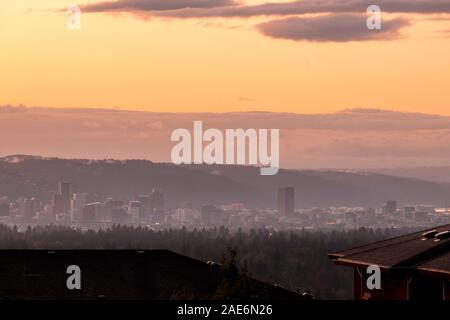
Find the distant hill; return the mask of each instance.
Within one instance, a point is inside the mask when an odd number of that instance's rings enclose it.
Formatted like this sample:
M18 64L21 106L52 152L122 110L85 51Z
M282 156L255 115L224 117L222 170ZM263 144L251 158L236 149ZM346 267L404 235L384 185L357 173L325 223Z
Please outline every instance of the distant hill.
M403 168L371 169L367 171L371 171L370 172L386 174L396 176L403 177L414 178L444 183L450 183L450 166L441 166L439 167L425 167L407 168Z
M174 207L188 203L198 206L205 204L227 204L240 201L249 207L276 207L276 189L281 186L295 186L296 207L333 206L381 206L387 199L397 199L400 205L421 203L444 205L450 198L450 185L416 179L397 177L376 173L332 171L314 171L280 170L276 176L259 176L259 168L253 167L213 165L194 165L176 166L172 164L158 163L142 160L71 160L17 155L0 158L0 196L25 197L34 196L47 201L56 190L58 181L68 181L72 183L74 192L86 192L101 196L130 197L134 195L150 193L154 187L163 188L168 207Z

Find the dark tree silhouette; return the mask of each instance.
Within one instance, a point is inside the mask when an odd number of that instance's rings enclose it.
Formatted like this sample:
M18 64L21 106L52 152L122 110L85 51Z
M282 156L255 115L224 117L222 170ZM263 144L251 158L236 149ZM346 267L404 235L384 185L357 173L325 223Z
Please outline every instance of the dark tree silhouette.
M0 225L0 249L168 249L200 260L221 262L227 278L237 280L247 274L257 279L281 286L291 290L310 291L318 299L352 299L352 270L336 267L327 257L327 253L372 242L412 231L407 229L401 230L392 229L376 230L363 228L349 231L317 232L302 231L276 232L265 230L256 230L231 232L225 228L196 230L189 231L185 229L173 230L151 230L141 227L136 228L118 225L99 231L82 231L60 226L41 226L27 229L22 233L15 227ZM245 282L232 282L234 287L229 287L225 282L222 287L225 293L230 291L234 294L247 285Z

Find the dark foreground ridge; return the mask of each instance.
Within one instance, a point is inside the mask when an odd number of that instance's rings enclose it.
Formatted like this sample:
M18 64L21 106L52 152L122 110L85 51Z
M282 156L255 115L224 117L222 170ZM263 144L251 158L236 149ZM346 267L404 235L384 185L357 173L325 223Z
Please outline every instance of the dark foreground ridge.
M55 299L84 300L111 299L126 300L130 299L167 300L182 300L241 299L266 300L297 300L308 299L308 297L251 278L233 269L214 263L197 260L166 250L57 250L53 251L43 250L0 250L0 299L24 300L35 299L42 300ZM80 270L80 289L69 289L67 281L75 273L67 271L70 266L77 266Z

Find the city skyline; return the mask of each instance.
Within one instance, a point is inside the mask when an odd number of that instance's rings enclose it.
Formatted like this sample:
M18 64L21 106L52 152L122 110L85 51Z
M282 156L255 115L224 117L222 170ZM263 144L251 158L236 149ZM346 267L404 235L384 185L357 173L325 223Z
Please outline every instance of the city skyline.
M363 227L378 228L431 227L436 225L450 222L450 208L440 208L432 205L414 204L398 207L396 200L387 200L383 206L377 208L356 206L343 206L300 208L296 206L294 201L295 187L278 187L272 208L249 208L243 203L217 204L205 199L205 203L197 207L189 203L169 208L165 207L165 195L161 189L154 188L151 193L128 196L117 196L90 194L79 188L77 192L72 192L72 183L66 182L58 182L58 188L49 201L37 198L20 197L16 199L12 197L0 197L0 223L11 226L18 226L20 230L33 226L54 224L73 228L102 229L121 225L138 226L152 230L185 228L191 230L199 228L228 228L232 230L242 229L246 230L261 229L278 231L287 230L350 230Z

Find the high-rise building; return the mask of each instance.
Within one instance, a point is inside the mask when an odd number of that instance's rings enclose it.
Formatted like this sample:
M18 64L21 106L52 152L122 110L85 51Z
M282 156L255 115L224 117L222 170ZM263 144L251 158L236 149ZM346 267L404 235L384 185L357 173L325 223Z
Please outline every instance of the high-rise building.
M163 221L165 216L164 199L164 195L161 189L153 189L151 202L152 212L153 217L158 221Z
M140 222L141 222L141 218L143 215L144 208L141 202L139 201L129 201L128 206L128 214L130 217L131 221L135 223Z
M414 219L415 207L413 206L406 206L402 208L404 209L403 210L404 218L409 219Z
M82 217L81 221L89 223L90 222L94 222L97 220L99 213L100 208L102 204L101 202L94 202L96 203L92 203L85 205L83 208Z
M72 197L71 203L70 218L71 221L77 221L82 220L83 209L85 205L89 203L88 197L88 193L74 193Z
M88 202L88 194L86 193L75 193L74 195L73 193L72 205L72 209L82 209Z
M383 213L386 214L395 214L397 211L397 201L393 200L388 200L383 207Z
M278 214L282 216L290 216L294 215L294 188L292 187L280 187L282 188L278 188L278 195L277 199L278 209Z
M108 207L114 209L121 208L119 209L123 208L123 204L124 205L122 200L115 200L112 198L108 198L107 200L106 198L105 205Z
M201 207L201 219L203 223L207 226L217 226L221 225L222 221L222 210L219 208L213 205L206 205Z
M140 202L142 205L141 215L140 218L141 222L144 222L148 220L151 215L152 211L152 196L150 195L140 195L135 197L135 200Z
M113 208L115 207L111 208L111 218L113 223L121 224L125 224L127 221L127 214L125 210L125 209L117 207L118 208Z
M71 207L72 194L71 191L71 184L67 182L60 182L59 185L59 193L61 197L61 201L63 208L63 212L69 212L69 211Z
M127 221L127 212L124 208L124 204L122 200L115 200L111 198L110 198L106 200L105 205L110 211L110 215L112 223L125 224Z
M34 198L29 198L31 199L25 199L23 203L23 211L24 219L27 221L31 221L36 215L41 206L40 201Z
M61 195L59 193L55 193L52 197L52 206L53 214L56 216L58 214L64 213L64 206Z

